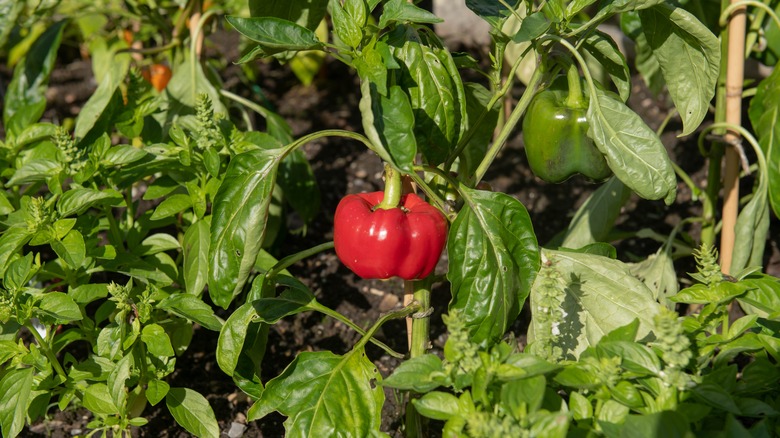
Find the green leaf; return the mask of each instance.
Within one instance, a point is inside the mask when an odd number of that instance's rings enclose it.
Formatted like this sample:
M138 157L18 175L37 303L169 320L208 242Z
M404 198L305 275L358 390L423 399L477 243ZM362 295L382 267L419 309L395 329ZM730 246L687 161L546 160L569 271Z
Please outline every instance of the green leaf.
M404 0L389 0L384 4L378 27L383 29L392 23L401 22L428 23L430 24L443 22L443 20L430 12Z
M9 438L16 437L22 430L25 425L27 412L31 402L31 393L33 386L33 380L34 368L22 368L12 370L7 372L0 381L0 425L2 428L2 435Z
M643 261L637 263L633 263L628 265L633 275L643 281L645 284L653 293L655 300L663 304L667 303L666 299L678 293L679 287L672 257L669 249L664 246L656 252Z
M446 375L443 368L441 359L432 354L425 354L425 355L414 357L401 363L388 378L383 381L383 386L403 390L412 390L419 393L426 393L446 383Z
M381 412L385 393L376 383L381 380L381 376L371 361L366 358L364 350L360 348L352 351L343 356L336 355L329 351L300 353L282 374L268 382L262 397L250 409L247 415L248 422L260 419L272 412L277 411L286 416L285 427L288 436L333 436L337 434L365 437L378 434L381 423Z
M209 330L216 331L220 331L222 327L223 322L214 312L211 306L210 306L194 295L178 293L180 294L173 294L159 303L158 308L170 311L180 316L188 319L199 324Z
M14 146L17 148L21 148L29 144L39 142L39 141L51 139L55 134L58 126L50 123L33 123L33 124L26 126L24 130L17 136L14 142Z
M347 2L342 6L340 1L336 0L330 0L329 4L333 26L333 32L338 38L352 48L358 48L362 42L363 36L363 29L366 23L367 16L365 4L363 0Z
M511 14L511 10L505 5L500 2L492 0L466 0L466 6L481 18L489 23L493 29L500 31L503 23L506 19ZM511 6L516 5L518 1L506 2Z
M177 423L183 427L189 432L198 437L219 437L220 430L213 411L206 398L199 393L189 388L183 388L175 387L170 389L165 397L167 407Z
M16 171L8 180L6 184L8 186L20 185L29 183L45 181L49 177L59 172L62 167L58 162L52 159L41 158L43 159L34 159L26 162L20 167Z
M133 358L132 354L125 355L127 356L122 357L108 376L107 383L113 403L122 410L126 408L127 394L126 382L130 377L131 367L133 363Z
M393 55L401 66L398 85L408 93L413 111L415 137L418 150L430 164L437 165L446 159L457 144L465 129L467 116L465 93L460 75L450 54L438 38L430 29L408 25L400 25L387 35L385 42L390 46Z
M620 97L624 102L628 100L631 92L631 87L630 74L627 62L617 45L610 35L598 30L585 39L582 46L604 69L610 77L617 89Z
M713 286L707 286L703 284L696 284L682 290L670 298L671 301L679 303L698 304L707 304L711 303L720 304L727 303L744 294L753 287L747 284L741 283L720 282Z
M145 149L135 147L130 145L117 145L110 148L102 158L102 164L106 166L121 166L136 162L149 156L149 153L144 150Z
M89 284L84 284L74 287L69 287L68 294L77 304L86 304L108 296L108 285L104 283L87 283Z
M767 170L769 201L776 217L780 218L780 69L774 69L770 75L759 83L755 97L751 100L749 108L749 117L767 162Z
M664 199L667 205L674 201L676 193L676 177L666 150L658 137L638 115L621 102L600 89L595 89L591 93L587 116L589 122L588 135L604 155L610 168L623 183L645 199Z
M599 357L605 358L606 357L611 358L616 357L621 359L621 366L626 370L640 376L644 375L657 376L661 371L661 363L657 356L647 347L641 344L631 341L611 341L605 342L601 341L596 347L596 351Z
M458 398L454 395L438 391L425 393L422 397L411 399L417 412L426 417L442 421L448 420L454 416L459 416L460 404Z
M187 209L192 207L192 199L190 195L186 194L173 194L162 201L153 212L150 219L153 220L160 220L177 214Z
M719 385L711 383L702 383L693 388L691 392L698 401L726 412L739 415L741 413L732 395Z
M61 217L65 217L73 215L77 216L82 214L92 207L107 205L112 206L122 205L124 201L122 194L113 189L107 189L99 190L88 188L76 188L64 192L57 202L57 209Z
M543 12L539 11L531 14L523 18L519 29L512 38L513 42L518 44L534 40L544 34L550 26L550 23L545 16Z
M490 344L499 339L517 316L528 294L540 265L539 250L528 213L520 202L506 194L473 190L462 187L465 204L453 223L449 232L447 248L450 266L447 276L451 283L453 297L449 307L450 311L458 310L466 323L473 342Z
M67 294L60 292L50 292L45 294L41 295L40 301L37 308L38 311L47 316L52 318L58 322L63 322L77 321L82 319L81 311L78 305Z
M233 312L221 329L217 347L217 362L221 369L228 375L233 375L237 363L247 336L248 327L251 322L261 322L269 324L274 324L284 317L290 315L313 309L312 305L316 302L313 296L306 290L295 288L291 288L282 293L279 297L273 297L263 298L244 304Z
M208 270L209 266L208 261L210 233L209 224L206 220L201 220L191 225L185 232L183 246L183 260L184 280L187 293L197 296L200 296L208 280Z
M593 415L593 407L589 400L578 392L571 392L569 395L569 409L575 420L581 420L591 418Z
M32 236L26 227L12 227L5 230L0 236L0 276L4 275L8 266L9 259L20 251Z
M474 130L467 145L459 157L458 165L459 173L466 175L473 175L486 154L492 138L494 129L498 120L500 105L494 104L492 108L487 108L493 94L486 88L480 84L468 82L463 85L466 97L468 130Z
M177 239L168 233L155 233L145 238L140 245L133 248L132 252L140 256L144 256L180 248L180 245Z
M156 405L165 398L170 389L170 385L166 382L162 380L155 379L149 381L145 393L147 399L152 406Z
M756 314L765 318L774 313L780 308L780 281L778 278L764 274L752 274L740 282L751 288L745 294L738 298L738 300L743 310L748 314Z
M578 357L588 346L596 344L605 335L620 327L630 324L635 318L639 320L638 337L642 339L649 334L654 326L653 317L660 309L659 304L653 299L652 292L640 281L631 275L626 265L619 261L596 255L561 251L543 250L542 257L558 274L555 293L563 294L563 301L561 305L565 317L558 327L560 334L555 344L563 350L564 356ZM549 324L543 324L539 316L536 316L538 303L549 291L543 291L540 276L531 291L532 325L533 338L539 337L543 330L550 330Z
M7 41L16 24L16 21L20 13L24 10L26 3L12 0L4 0L0 2L0 47L5 47Z
M76 120L74 136L77 140L85 138L90 131L95 127L98 121L105 112L113 110L110 105L119 86L123 82L129 67L130 59L126 54L121 56L114 56L114 61L111 66L106 75L100 83L95 91L81 109Z
M231 160L220 188L214 199L209 250L209 294L213 302L226 309L232 300L242 289L260 250L265 233L265 227L279 164L288 150L283 149L258 149L239 154Z
M82 265L86 256L86 248L83 235L78 230L70 230L62 240L56 240L51 243L51 247L60 258L73 270L78 270Z
M612 177L594 192L589 197L577 211L569 224L564 238L560 246L568 248L581 248L587 245L598 242L605 242L623 206L630 196L630 190L619 179Z
M252 17L274 17L283 19L294 22L308 29L315 30L325 16L329 0L248 0L248 6Z
M542 375L506 382L501 388L501 403L512 412L534 412L541 406L544 398L546 386L546 378Z
M621 436L644 438L666 437L671 438L683 438L691 435L691 433L687 419L679 413L674 411L664 411L639 415L628 415L623 426Z
M680 136L691 134L696 130L707 114L710 102L714 95L720 67L720 44L718 38L693 15L680 7L665 3L661 3L638 12L644 33L655 57L658 61L670 95L683 121L683 131Z
M287 20L271 17L260 17L246 18L234 16L227 16L226 20L240 33L248 38L261 44L263 47L278 51L291 50L309 50L322 49L322 43L318 40L314 31Z
M107 385L103 383L93 383L87 387L84 393L83 404L87 409L96 414L111 415L119 414L120 410L115 403L112 397L109 389Z
M157 356L169 357L174 356L174 351L168 335L160 325L152 323L143 327L141 335L141 339L146 345L149 352L150 353Z
M3 112L3 118L5 129L10 138L22 132L30 125L38 121L44 112L46 104L46 98L45 94L50 75L54 67L56 56L67 20L62 20L53 24L35 40L24 59L17 64L12 78L5 92Z
M361 99L361 110L364 129L367 135L377 146L381 146L383 150L380 156L387 156L389 162L399 169L407 172L411 172L417 149L413 128L415 124L414 113L408 97L399 86L393 86L389 89L388 98L377 92L376 87L367 81L363 81L361 88L364 94ZM370 101L370 108L365 104Z

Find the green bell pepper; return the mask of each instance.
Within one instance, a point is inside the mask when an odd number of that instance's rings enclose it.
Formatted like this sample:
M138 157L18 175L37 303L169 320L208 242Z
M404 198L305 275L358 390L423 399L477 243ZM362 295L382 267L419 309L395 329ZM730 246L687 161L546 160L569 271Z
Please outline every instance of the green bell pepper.
M587 135L588 128L587 111L588 104L582 93L580 79L576 67L570 65L566 78L562 76L556 78L548 88L536 94L528 107L522 125L522 131L526 154L530 167L535 175L546 182L559 183L578 173L594 181L600 181L609 177L612 173L603 155Z

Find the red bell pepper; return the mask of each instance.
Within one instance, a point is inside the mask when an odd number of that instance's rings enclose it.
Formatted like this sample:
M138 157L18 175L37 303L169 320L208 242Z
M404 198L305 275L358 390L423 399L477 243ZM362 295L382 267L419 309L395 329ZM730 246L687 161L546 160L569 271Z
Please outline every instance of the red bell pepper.
M386 279L397 276L405 280L423 279L434 270L446 242L447 232L447 219L440 211L414 194L410 193L401 196L399 205L394 208L376 208L384 199L384 192L378 192L347 195L341 200L336 210L334 220L334 238L335 250L340 260L351 270L359 276L366 279Z

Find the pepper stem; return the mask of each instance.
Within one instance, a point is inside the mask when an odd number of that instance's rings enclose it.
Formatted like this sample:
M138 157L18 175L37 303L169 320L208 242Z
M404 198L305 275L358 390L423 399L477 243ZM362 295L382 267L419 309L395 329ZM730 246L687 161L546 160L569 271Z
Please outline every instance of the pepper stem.
M385 163L384 171L385 175L385 183L384 196L382 201L374 209L388 209L386 210L397 208L400 203L403 190L403 186L401 176L402 175L389 164Z
M581 81L577 64L573 62L568 62L567 69L568 95L566 102L566 106L570 108L586 108L588 103L584 100L581 85Z

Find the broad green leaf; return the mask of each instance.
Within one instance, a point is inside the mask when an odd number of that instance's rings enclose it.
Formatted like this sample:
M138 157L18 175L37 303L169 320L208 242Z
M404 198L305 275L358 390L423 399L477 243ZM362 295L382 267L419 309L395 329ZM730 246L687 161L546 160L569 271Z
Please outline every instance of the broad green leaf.
M151 215L151 220L160 220L177 214L187 209L192 207L192 199L190 195L186 194L174 194L164 199L157 207Z
M489 23L493 29L501 30L503 23L507 17L511 15L511 11L506 5L512 6L516 5L519 1L509 1L504 4L494 0L466 0L466 6L481 18Z
M86 137L106 111L113 111L110 105L119 86L123 82L129 68L130 58L126 55L116 55L108 73L99 84L98 87L81 109L76 120L74 135L75 139L82 139Z
M542 375L514 380L505 383L501 388L501 393L500 393L502 405L510 409L510 412L520 412L525 407L529 412L533 412L539 409L544 398L546 386L546 378Z
M676 195L676 177L666 150L658 137L645 123L640 117L623 103L598 88L591 91L590 102L587 113L589 123L588 136L593 139L599 150L604 154L610 168L621 181L644 199L664 199L667 204L672 204Z
M197 296L201 295L207 282L209 265L208 261L210 233L210 224L205 220L200 220L189 227L185 233L183 244L183 260L184 280L187 293Z
M145 393L146 397L150 404L154 406L164 399L170 389L170 385L163 380L154 379L149 381Z
M160 325L156 324L150 324L143 327L141 335L141 339L146 345L148 352L157 356L169 357L174 356L174 351L168 335Z
M411 172L417 149L413 128L415 124L414 113L408 97L399 86L392 86L388 91L388 97L383 96L377 92L374 86L365 81L361 86L362 91L369 87L370 91L370 96L363 95L362 99L370 99L370 109L364 109L362 105L364 129L371 140L379 145L386 151L383 155L388 154L392 163L399 169L407 172ZM363 111L370 111L372 114L367 114Z
M432 24L444 21L432 13L413 4L404 0L388 0L383 7L382 14L379 21L378 28L386 28L390 23L401 22L426 23Z
M423 416L437 420L444 421L449 420L451 417L459 415L460 405L458 398L453 394L437 391L433 391L425 394L419 398L412 399L415 409Z
M261 149L249 151L235 156L231 161L213 204L209 254L209 295L214 303L225 308L242 289L260 250L265 233L265 227L279 164L289 150L279 148L267 150Z
M383 381L383 386L403 390L412 390L419 393L426 393L446 383L446 376L442 365L442 361L438 356L431 354L425 354L425 355L414 357L401 363L388 378Z
M42 159L34 159L26 162L20 167L16 171L8 180L6 184L8 186L20 185L24 184L44 181L49 177L58 173L62 167L60 163L52 159L40 158Z
M103 383L93 383L88 386L84 393L83 402L84 407L96 414L112 415L119 414L120 409L115 403L112 397L109 389L107 385Z
M4 275L7 268L10 257L19 252L30 239L32 235L26 227L12 227L4 231L0 237L0 276Z
M610 77L617 89L620 97L624 102L628 100L631 90L630 74L627 62L624 56L620 51L617 45L610 35L597 30L586 39L582 46L604 69Z
M181 247L177 239L168 233L155 233L145 238L140 245L133 248L132 252L140 256L148 255L180 248Z
M86 256L86 248L83 235L78 230L70 230L62 239L51 242L51 247L55 252L71 269L78 270L82 265Z
M103 164L107 166L121 166L129 164L145 158L149 155L143 148L139 148L129 145L119 145L109 148L107 152L102 158Z
M312 294L302 289L292 288L282 293L279 297L268 297L245 303L233 312L221 329L217 347L217 362L221 369L228 375L232 375L238 361L247 336L247 332L250 322L261 322L269 324L274 324L284 317L312 309L311 305L316 302Z
M26 422L27 411L31 401L31 391L33 387L33 380L34 368L22 368L12 370L7 372L0 381L0 425L2 428L2 435L9 438L16 437L22 430Z
M113 189L107 189L99 190L88 188L75 188L64 192L57 202L57 210L62 218L73 215L77 216L82 214L88 209L94 206L116 206L121 205L124 201L122 194Z
M77 304L86 304L108 296L108 284L102 283L88 283L86 284L82 284L75 287L69 287L68 294Z
M575 420L581 420L591 418L593 415L593 407L589 400L578 392L571 392L569 395L569 410L572 414Z
M691 134L696 130L707 114L710 103L715 93L720 65L720 44L718 38L692 14L679 7L664 2L638 12L644 33L655 57L658 61L670 95L683 121L683 131L680 136Z
M322 48L322 44L318 39L314 31L287 20L271 17L264 17L246 18L234 16L227 16L226 20L241 34L267 48L278 51L291 50L312 50Z
M664 2L666 0L607 0L601 4L598 11L590 22L600 23L603 18L620 13L645 9Z
M726 282L724 281L710 287L703 284L695 284L678 292L678 293L670 298L670 300L678 303L699 304L704 304L715 303L720 304L727 303L744 294L753 287L742 282L736 283Z
M358 348L341 357L329 351L300 353L282 374L268 382L262 397L250 409L247 415L249 421L260 419L272 412L277 411L286 416L285 427L288 436L334 436L338 434L363 437L377 435L381 424L381 412L385 394L377 383L381 380L381 376L372 362L368 360L363 349Z
M0 191L0 215L7 215L13 212L15 208L8 199L5 191Z
M77 321L82 319L81 311L78 305L67 294L60 292L49 292L41 296L37 309L41 313L53 319L58 322L63 322Z
M620 25L623 32L631 39L635 42L636 55L634 62L636 69L641 75L647 87L656 95L661 93L665 84L658 60L653 53L652 49L647 41L647 37L643 32L642 25L637 11L620 14Z
M113 403L122 410L126 408L127 396L127 392L126 381L130 378L131 368L133 364L133 354L129 354L122 357L108 376L107 380L107 384Z
M623 206L630 196L630 191L619 179L612 177L589 196L583 205L579 208L570 222L561 246L567 248L577 249L593 243L606 241L609 233L612 229L617 218Z
M732 395L721 386L713 383L707 383L705 382L694 387L691 392L698 401L724 411L738 415L741 413Z
M460 75L450 54L439 39L430 29L408 25L400 25L387 35L385 41L391 48L391 52L401 66L398 85L408 93L413 111L414 130L418 151L422 153L428 163L435 165L444 161L459 141L465 129L467 116L465 94Z
M780 218L780 69L775 68L769 76L761 81L757 89L756 96L750 101L749 114L751 122L767 163L766 173L768 180L768 187L769 201L776 217Z
M173 294L159 303L158 307L162 309L170 311L180 316L188 319L199 324L209 330L216 331L220 331L222 327L223 322L214 312L211 306L210 306L194 295L178 293L180 294Z
M550 330L549 324L543 324L542 317L535 315L542 310L537 307L544 294L555 293L562 294L561 308L564 313L564 317L557 327L559 334L554 344L561 348L565 357L578 357L588 346L595 345L605 335L620 327L630 324L637 318L639 322L638 338L642 339L649 334L654 326L653 317L660 309L660 305L654 300L652 292L642 282L631 275L627 266L621 262L605 257L589 254L547 250L542 250L542 257L557 274L555 291L546 291L542 288L541 275L531 291L532 331L533 337L529 336L529 343L534 338L542 338L543 330Z
M599 357L603 358L608 357L617 357L621 359L621 366L626 370L640 376L644 375L655 376L661 372L661 365L660 361L655 353L647 347L633 341L614 341L600 342L596 347L596 351Z
M181 63L172 67L173 75L164 91L161 100L168 104L168 111L156 113L156 117L164 117L163 121L159 120L161 124L169 124L171 120L187 114L194 114L198 95L202 93L207 94L211 101L215 113L227 114L227 110L220 100L221 96L219 92L207 77L200 62L191 62L186 57ZM150 153L154 153L153 149L147 146L145 150Z
M465 321L473 342L491 344L500 338L517 316L529 292L540 265L539 249L527 211L520 202L506 194L473 190L463 187L461 191L464 197L465 205L452 224L449 232L447 248L450 266L447 276L451 283L453 298L449 305L450 311L458 310Z
M33 265L34 257L32 253L27 253L24 257L19 257L9 263L9 266L2 277L3 283L3 288L8 291L18 291L27 286L30 279L34 276L38 269L37 266L34 270Z
M55 23L36 39L23 60L15 67L13 76L4 94L3 118L5 130L8 136L12 137L22 132L30 125L38 121L44 112L46 104L45 92L48 85L49 78L54 66L61 39L67 20L63 20Z
M740 282L751 288L743 295L737 298L743 310L748 314L757 314L762 317L766 318L775 313L780 309L780 279L766 274L752 274Z
M680 438L686 437L691 435L689 424L687 419L679 413L674 411L664 411L639 415L628 415L623 426L621 436L643 438L653 438L657 437Z
M294 22L308 29L315 30L325 16L329 0L249 0L248 3L250 13L252 17L274 17Z
M545 16L543 12L539 11L531 14L524 17L517 32L512 38L512 41L517 44L531 41L539 37L545 33L550 26L550 23Z
M655 300L665 305L668 303L667 298L675 295L679 290L676 271L675 271L670 249L664 246L654 254L652 254L642 261L637 263L632 263L628 265L630 270L633 275L643 281L648 288L653 292Z
M199 393L191 389L187 388L174 387L169 389L165 397L167 407L177 423L183 427L189 432L198 437L210 437L217 438L220 434L220 430L213 411L207 400Z
M175 275L173 278L167 273L161 269L161 263L152 264L149 259L143 259L131 253L121 253L114 258L105 262L103 266L106 270L121 273L129 276L140 281L145 284L151 283L161 287L171 285L174 281Z
M23 132L19 133L14 142L14 146L19 149L29 144L49 139L56 134L57 126L51 123L33 123L33 124L26 126Z
M365 2L361 0L347 2L342 6L340 0L330 0L329 7L333 24L333 32L338 38L352 48L358 48L361 44L363 37L363 28L365 27L367 16Z

